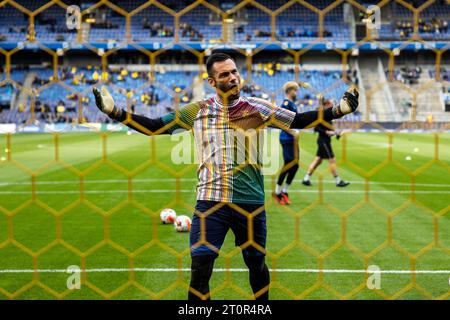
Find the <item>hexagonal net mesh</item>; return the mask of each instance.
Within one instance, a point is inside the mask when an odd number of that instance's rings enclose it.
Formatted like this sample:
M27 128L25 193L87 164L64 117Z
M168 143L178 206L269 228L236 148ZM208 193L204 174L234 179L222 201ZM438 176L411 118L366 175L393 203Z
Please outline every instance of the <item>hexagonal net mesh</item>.
M448 155L448 122L438 103L445 104L438 91L449 87L445 66L448 45L434 45L448 40L448 28L438 20L441 11L448 17L448 5L439 1L381 1L377 5L382 21L380 28L373 28L373 6L353 0L285 1L250 0L221 2L210 0L184 1L92 1L86 6L74 1L7 1L0 1L0 14L10 25L0 47L3 65L0 88L11 106L0 113L3 124L0 193L0 295L4 298L120 298L185 299L188 291L201 298L209 297L190 286L190 251L203 247L218 254L211 282L211 297L253 299L269 291L274 299L300 299L407 298L448 299L449 250ZM299 112L317 110L319 93L336 103L351 85L360 91L360 111L329 124L321 116L312 125L324 124L329 130L340 130L342 139L334 142L339 168L354 181L345 189L336 189L325 164L314 176L313 187L290 188L291 205L280 206L271 195L279 175L298 165L304 175L314 157L315 138L310 129L296 134L296 143L300 145L292 161L281 163L277 130L263 130L278 167L266 176L266 205L243 206L232 198L226 188L210 191L223 200L204 210L194 208L197 163L174 163L178 140L162 134L175 129L192 129L179 106L213 94L207 83L205 60L214 50L232 54L242 74L242 91L280 105L284 97L282 86L287 80L300 83ZM140 135L117 124L97 110L91 87L107 86L119 107L153 118L172 112L174 116L153 132L129 116L122 122L145 134ZM230 227L239 222L248 225L248 234L242 235L235 248L227 238L223 248L207 241L206 222L210 216L234 212ZM240 254L250 249L265 254L272 281L254 292L248 283L247 269ZM160 223L160 211L171 207L197 220L199 240L189 246L188 233L177 233ZM251 194L253 165L246 161L232 168L231 180L242 172L248 178L243 198ZM424 50L434 57L432 66L415 61L416 69L407 66L413 50ZM267 248L256 240L253 228L267 212ZM81 291L69 286L70 265L79 269ZM283 120L275 117L252 128L283 127ZM373 274L381 276L381 288L370 288ZM8 132L12 125L15 131L47 133L19 134ZM187 142L189 151L192 143L184 133L180 135ZM252 146L244 143L246 157ZM373 49L376 54L358 58ZM97 133L65 133L83 130ZM34 68L36 56L42 65ZM68 27L71 20L77 28Z

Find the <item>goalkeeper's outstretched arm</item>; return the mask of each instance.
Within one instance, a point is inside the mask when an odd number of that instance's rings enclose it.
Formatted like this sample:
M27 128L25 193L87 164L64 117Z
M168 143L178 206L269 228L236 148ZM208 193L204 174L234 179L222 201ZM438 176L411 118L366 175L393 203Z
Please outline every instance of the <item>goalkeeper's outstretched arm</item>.
M123 123L129 127L135 130L144 134L148 135L159 130L165 126L165 125L161 118L152 119L142 116L126 112L115 105L114 101L112 97L106 88L102 86L101 91L94 87L93 92L95 99L96 105L102 112L106 114L112 119ZM158 133L161 134L170 134L169 130L164 130Z
M294 119L291 124L290 129L302 129L310 125L318 120L322 111L323 113L322 119L328 122L334 119L340 118L347 114L354 112L357 108L359 103L358 100L359 94L356 89L351 89L343 94L344 95L338 104L330 108L323 110L316 111L312 111L301 113L296 114Z
M120 122L137 131L150 136L150 132L154 133L157 131L161 134L167 134L171 133L167 130L158 131L159 130L165 126L165 125L161 118L157 118L153 119L138 115L134 114L122 110L119 116L112 119Z

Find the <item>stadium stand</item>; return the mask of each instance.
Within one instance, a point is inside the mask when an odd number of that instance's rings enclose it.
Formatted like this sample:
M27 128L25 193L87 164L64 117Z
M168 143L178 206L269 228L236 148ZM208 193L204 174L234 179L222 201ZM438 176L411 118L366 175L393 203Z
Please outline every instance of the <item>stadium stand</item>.
M419 16L418 35L424 40L446 40L450 39L450 34L448 26L450 15L450 6L445 1L439 0L433 3L423 10ZM412 11L397 2L392 2L382 8L383 15L388 23L383 23L379 35L380 39L387 40L402 40L410 38L413 33L414 16ZM424 4L426 1L422 0L411 3L417 8Z
M442 120L449 119L448 115L444 112L445 104L445 95L442 94L445 88L443 84L435 81L435 66L431 65L421 64L421 66L415 65L403 65L399 64L393 72L393 78L389 80L389 85L397 111L401 113L403 122L411 117L412 107L416 105L416 118L421 121L425 121L427 116L431 115Z
M136 14L131 20L131 28L132 40L136 42L145 42L143 41L154 42L161 41L161 39L168 38L173 39L174 35L174 18L168 14L156 7L151 6Z
M299 42L311 42L318 37L319 18L317 14L301 4L294 3L276 16L276 27L275 38L280 41ZM151 42L171 41L175 39L175 22L173 16L154 5L150 5L132 17L130 27L131 40L138 42ZM197 42L220 41L223 37L222 21L220 16L203 5L199 5L179 18L179 42ZM231 41L236 43L249 42L265 42L271 39L271 18L266 12L248 3L233 14ZM83 33L87 34L86 41L95 42L124 41L126 37L125 18L117 12L102 4L93 14L85 16L95 18L95 22L82 24ZM382 6L382 26L378 33L381 40L407 40L413 32L413 13L407 8L394 1ZM70 42L76 39L76 31L67 29L65 25L64 9L55 4L36 16L36 39L45 42ZM422 11L419 17L419 36L425 40L450 40L448 25L450 14L450 6L444 1L440 0L435 2ZM28 17L11 5L7 4L0 9L0 17L4 22L0 28L0 42L9 42L22 41L28 37ZM352 41L351 25L344 13L344 4L340 4L324 15L324 26L323 35L325 39L337 42ZM129 13L145 2L140 0L125 1L117 0L111 2ZM164 6L169 10L179 11L186 6L193 3L189 1L163 1ZM271 10L279 9L287 1L277 1L261 0L257 2ZM320 0L312 3L316 8L323 9L334 2L330 0ZM25 0L18 3L29 9L37 9L40 5ZM426 1L413 1L416 8ZM78 1L65 1L69 4ZM351 7L353 11L357 12L356 8Z
M115 9L103 4L85 17L93 19L90 23L85 19L82 25L83 40L92 43L131 41L148 43L157 42L169 44L175 40L176 30L179 30L179 41L184 43L218 41L223 40L223 33L227 31L220 16L202 3L179 17L179 27L175 28L175 18L167 11L178 12L195 2L189 0L179 1L160 1L163 7L150 4L130 18L130 38L127 40L126 19ZM59 74L62 84L47 84L52 81L53 70L40 67L33 70L11 69L11 78L23 83L27 77L36 91L35 102L20 87L7 83L0 86L0 99L3 106L10 100L11 108L0 115L1 121L23 122L33 103L56 114L56 108L66 101L64 114L71 120L81 116L88 121L108 121L105 117L92 109L93 103L89 99L91 86L101 77L101 71L79 68L75 73L61 69ZM119 103L131 105L139 112L155 116L165 112L174 104L189 102L193 97L191 84L198 72L173 71L167 72L156 72L154 82L148 84L149 76L140 71L136 76L118 74L109 70L113 92ZM400 86L420 86L426 79L427 69L419 75L416 71L397 67L393 75L394 83L388 83L389 74L382 72L381 59L364 58L358 61L359 66L352 82L361 81L360 85L363 92L382 90L383 95L371 94L367 102L371 108L368 115L372 120L383 121L390 119L401 119L394 106L400 105L403 111L399 114L406 116L411 104ZM291 43L307 43L315 41L318 35L319 16L301 3L292 3L275 17L275 40ZM231 14L229 40L237 44L259 43L272 40L271 17L258 5L247 3ZM243 77L250 80L244 88L244 94L260 96L278 102L284 97L280 89L283 82L290 80L294 77L292 70L281 72L274 62L271 67L256 65L250 76L243 70ZM324 89L330 99L337 100L348 85L340 79L340 70L335 71L331 66L330 71L309 69L300 71L298 80L310 83L313 93L303 89L299 104L302 109L315 108L313 96ZM75 41L77 33L65 27L64 9L54 3L37 15L35 23L36 40L43 43ZM381 39L401 40L411 36L412 12L400 3L392 1L382 7L382 27L378 34ZM450 6L443 1L436 1L420 13L419 34L425 40L448 40L448 19L450 15ZM28 31L29 17L13 6L6 4L0 8L0 18L5 22L0 27L0 42L13 42L29 39ZM357 9L345 3L341 3L325 14L323 24L323 34L325 41L342 42L352 42L352 27L345 14L345 6L352 8L355 14ZM433 93L424 97L436 99L436 103L429 104L424 110L440 112L449 101L445 86L434 84L431 89ZM114 0L109 2L128 13L147 2L143 0ZM277 10L289 1L257 0L259 4L271 10ZM212 0L208 2L226 11L235 6L239 1L233 0L222 2ZM29 10L37 10L41 4L30 0L19 0L18 4ZM307 2L321 10L332 4L334 0L321 0ZM213 92L204 84L200 91L207 95ZM411 2L417 9L425 0ZM64 3L81 5L80 1L72 0ZM444 71L441 76L448 81L448 72ZM82 9L88 8L93 3L83 3ZM380 89L373 85L381 83L387 84ZM79 102L76 93L81 93L83 101ZM361 115L357 114L354 119L350 115L349 120L360 119ZM173 93L180 93L174 101ZM366 107L363 101L361 111ZM88 107L80 111L80 106ZM417 101L418 109L422 105ZM53 116L49 121L56 121Z
M36 16L36 27L35 25L36 38L38 41L45 42L63 42L65 41L70 42L75 41L77 33L75 29L71 30L67 28L65 21L65 15L66 13L64 9L57 5L53 5Z
M16 42L23 41L27 39L27 35L28 17L23 13L18 10L12 6L7 4L0 8L0 19L2 22L0 25L0 42Z
M62 80L62 84L49 83L53 78L53 69L38 67L31 67L28 73L34 75L33 86L40 89L36 92L35 110L39 112L38 120L57 121L72 121L77 119L79 110L78 93L82 93L83 116L85 121L100 122L109 120L94 107L90 94L91 87L101 78L101 71L97 68L86 69L64 68L59 70L58 77ZM148 83L149 74L145 72L134 72L122 69L108 72L113 95L118 104L123 106L132 105L136 112L156 117L168 112L174 105L191 102L194 79L199 72L173 71L166 72L163 68L154 74L155 83ZM272 63L255 65L250 76L244 68L242 72L242 77L249 80L243 89L244 95L262 97L278 103L282 101L284 95L281 88L284 83L295 78L293 67L285 72L277 71ZM302 89L299 104L300 110L308 111L317 108L315 96L318 92L324 92L328 98L337 101L349 86L342 81L340 71L304 70L299 75L299 80L308 83L312 89ZM22 122L30 116L21 116L32 111L29 100L23 111L16 107L6 113L0 113L0 122L4 123L13 122ZM11 77L22 80L27 76L24 71L13 70ZM206 96L211 95L212 91L204 80L202 84ZM346 120L358 120L361 116L357 114ZM180 94L179 102L172 97L178 93ZM58 107L64 111L58 113Z

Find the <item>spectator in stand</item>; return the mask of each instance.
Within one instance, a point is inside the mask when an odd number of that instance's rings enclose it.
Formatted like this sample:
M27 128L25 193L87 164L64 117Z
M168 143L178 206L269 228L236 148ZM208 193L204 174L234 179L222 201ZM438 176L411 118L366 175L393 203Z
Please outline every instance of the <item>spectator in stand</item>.
M419 19L418 24L419 33L432 34L440 34L448 32L448 21L441 19L437 18L433 18L430 20ZM395 30L398 31L401 38L409 38L414 31L414 26L412 22L408 21L397 21L395 25Z

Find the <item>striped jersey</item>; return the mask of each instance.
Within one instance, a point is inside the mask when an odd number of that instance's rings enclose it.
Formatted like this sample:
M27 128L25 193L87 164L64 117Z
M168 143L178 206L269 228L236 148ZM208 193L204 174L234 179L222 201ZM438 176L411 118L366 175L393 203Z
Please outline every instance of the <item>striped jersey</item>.
M232 203L264 204L264 184L262 172L263 139L262 129L269 126L287 130L290 126L296 113L273 105L267 101L262 99L249 97L240 97L234 104L226 106L221 104L217 96L208 99L188 104L181 107L176 111L160 118L167 127L166 131L172 134L179 129L188 129L193 131L197 156L199 162L198 171L197 200L202 200Z

